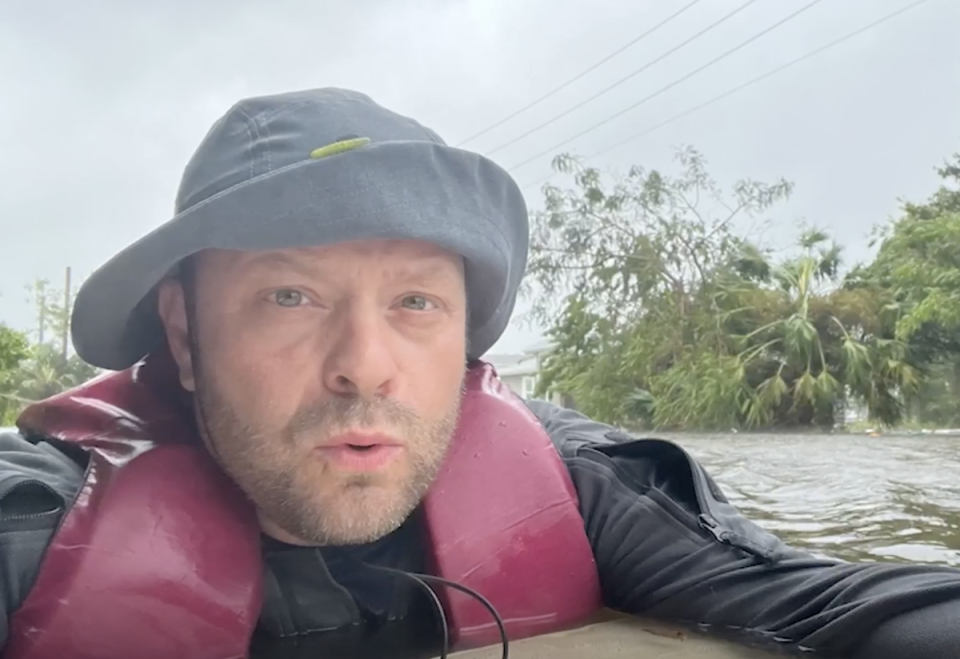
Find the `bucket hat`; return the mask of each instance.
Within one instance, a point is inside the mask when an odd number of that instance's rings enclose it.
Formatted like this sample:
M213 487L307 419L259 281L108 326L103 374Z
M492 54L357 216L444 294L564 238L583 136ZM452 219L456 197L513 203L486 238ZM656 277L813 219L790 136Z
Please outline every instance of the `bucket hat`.
M76 298L71 321L73 343L79 356L95 366L116 371L129 367L160 346L164 337L156 302L156 288L186 258L205 249L265 250L324 245L364 239L411 239L435 244L463 256L469 309L468 358L479 358L498 340L508 324L527 262L529 231L526 205L517 184L505 170L481 155L449 146L434 132L354 91L326 88L243 99L214 124L186 166L177 195L174 217L112 258L85 281Z

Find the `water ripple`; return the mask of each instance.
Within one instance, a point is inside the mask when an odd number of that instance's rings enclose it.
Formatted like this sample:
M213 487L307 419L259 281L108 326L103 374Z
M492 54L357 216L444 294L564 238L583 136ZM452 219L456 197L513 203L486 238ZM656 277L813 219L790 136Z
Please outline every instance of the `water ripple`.
M684 446L706 466L730 499L744 514L797 547L819 554L860 561L903 560L960 566L960 437L938 436L877 437L830 435L777 435L741 434L737 435L682 435L669 437Z

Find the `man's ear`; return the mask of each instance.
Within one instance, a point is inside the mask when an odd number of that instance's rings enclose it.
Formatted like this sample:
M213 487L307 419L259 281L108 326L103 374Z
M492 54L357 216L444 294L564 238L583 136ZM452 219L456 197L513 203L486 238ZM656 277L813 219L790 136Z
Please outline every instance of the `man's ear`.
M158 292L158 312L164 328L170 351L177 364L181 385L188 391L195 392L195 381L192 360L188 319L185 296L182 285L178 280L171 278L161 282Z

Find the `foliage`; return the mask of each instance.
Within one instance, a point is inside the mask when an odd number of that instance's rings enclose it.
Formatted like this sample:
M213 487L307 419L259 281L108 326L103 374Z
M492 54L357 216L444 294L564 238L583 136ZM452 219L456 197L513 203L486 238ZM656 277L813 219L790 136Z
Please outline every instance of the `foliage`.
M65 290L53 287L48 279L37 279L27 287L28 301L34 308L36 316L36 326L32 333L36 343L41 344L57 345L62 354L70 354L70 319L72 311L72 301L76 295L76 287L71 285L70 296L65 296Z
M36 344L31 347L30 354L15 374L14 380L18 396L26 402L42 400L92 379L98 372L96 368L84 362L74 354L65 359L56 347L49 344Z
M953 427L960 425L960 408L957 404L957 393L960 388L960 154L955 154L947 164L937 170L944 184L924 203L904 203L904 213L880 231L879 250L873 262L854 271L848 279L847 288L865 290L875 297L885 299L887 311L895 317L896 336L910 346L911 353L925 374L919 386L907 402L911 415L922 422Z
M28 335L10 330L0 325L0 426L11 425L25 404L49 397L89 380L98 373L96 368L84 362L70 351L68 328L71 310L68 301L65 305L63 292L53 289L46 280L38 280L27 288L37 311L37 327L33 334L38 338L30 343Z
M0 324L0 426L9 425L13 422L12 417L19 406L17 399L16 375L20 366L27 358L29 353L27 337L21 333Z
M555 167L574 176L572 188L545 187L546 210L533 216L530 276L534 318L547 325L554 348L545 358L539 387L571 394L580 411L604 421L624 425L644 424L672 428L718 428L807 425L830 426L849 401L863 404L873 420L885 425L899 423L922 381L923 363L901 332L902 324L889 305L889 296L875 286L845 287L840 276L842 251L822 230L803 231L795 253L777 260L737 231L738 222L753 219L787 198L793 186L782 179L770 184L741 180L725 195L708 175L701 154L689 148L678 152L679 174L672 175L635 168L615 183L566 155L557 159Z
M716 323L700 322L715 312L715 271L742 254L745 244L730 229L739 216L757 214L789 194L791 187L785 180L769 186L742 180L727 199L707 174L701 155L690 148L678 152L682 171L677 177L633 167L625 178L608 186L597 169L585 168L569 156L557 159L557 169L574 174L574 189L546 188L546 211L533 215L529 284L537 293L532 309L533 318L553 328L547 333L558 347L547 359L541 379L542 388L562 387L574 396L578 406L600 418L622 423L642 412L652 412L647 380L679 357L685 345L719 341ZM715 215L704 215L709 205L721 211ZM565 301L559 309L554 303L559 297Z
M960 154L954 157L955 164L937 170L948 185L941 187L926 204L905 204L905 214L891 223L881 235L882 241L874 262L856 272L852 279L857 285L886 290L890 293L899 315L897 331L900 337L907 339L921 332L934 330L943 337L954 336L960 329Z

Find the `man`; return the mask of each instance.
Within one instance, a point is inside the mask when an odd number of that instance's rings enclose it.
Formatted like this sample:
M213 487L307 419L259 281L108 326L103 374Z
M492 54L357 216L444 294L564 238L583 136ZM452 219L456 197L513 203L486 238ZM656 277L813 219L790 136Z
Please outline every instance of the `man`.
M459 647L497 641L497 629L478 602L450 591L458 585L488 599L514 637L551 631L584 620L600 606L715 629L766 647L861 659L951 657L960 651L960 571L904 565L851 565L802 555L739 516L696 462L672 443L633 440L573 412L537 401L523 409L478 361L508 324L526 262L528 241L526 208L516 184L503 170L479 155L447 147L436 134L354 92L329 89L242 100L214 125L185 170L173 219L117 256L87 280L76 301L72 331L79 355L97 366L121 372L25 411L18 433L0 437L0 571L7 626L0 628L5 657L189 657L292 656L432 656L442 650L445 629Z

